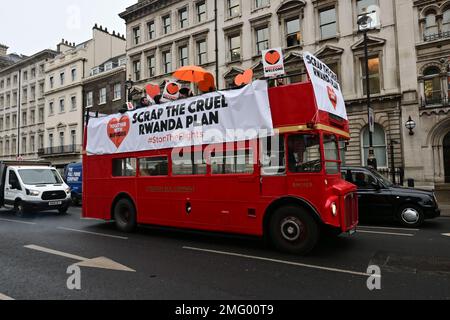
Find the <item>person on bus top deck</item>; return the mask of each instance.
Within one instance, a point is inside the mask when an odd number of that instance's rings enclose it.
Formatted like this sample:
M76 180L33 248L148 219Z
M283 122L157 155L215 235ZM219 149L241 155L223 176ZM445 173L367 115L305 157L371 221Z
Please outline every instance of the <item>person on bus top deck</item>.
M192 97L194 96L192 92L189 88L182 88L181 90L180 88L179 94L180 92L179 99L183 99L187 98Z
M146 108L150 106L151 104L148 98L146 97L142 97L140 100L140 104L136 109Z

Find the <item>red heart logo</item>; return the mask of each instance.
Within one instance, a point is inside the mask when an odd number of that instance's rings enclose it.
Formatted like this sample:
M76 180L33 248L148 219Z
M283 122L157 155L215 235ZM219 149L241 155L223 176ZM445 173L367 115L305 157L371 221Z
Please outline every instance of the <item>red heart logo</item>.
M337 101L338 99L336 94L333 88L329 86L327 88L329 98L335 110L336 110L337 106Z
M281 57L278 51L274 50L270 50L270 51L266 53L265 58L266 62L271 65L274 65L280 61Z
M253 71L250 69L248 69L242 74L237 75L235 79L235 84L238 86L240 86L248 84L252 81L253 77Z
M119 119L115 118L114 118L109 121L107 129L108 133L108 135L111 140L116 146L118 149L127 136L129 132L130 128L130 120L128 116L124 116Z
M175 83L169 83L167 87L167 91L170 95L174 95L178 93L179 91L179 86Z
M150 84L146 86L146 91L149 96L153 99L155 98L155 96L159 95L161 90L159 86Z

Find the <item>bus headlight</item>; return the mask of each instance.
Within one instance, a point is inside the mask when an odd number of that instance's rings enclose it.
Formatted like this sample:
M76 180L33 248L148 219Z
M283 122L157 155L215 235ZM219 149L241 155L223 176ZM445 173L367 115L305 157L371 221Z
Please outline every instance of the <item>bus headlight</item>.
M338 212L337 206L335 202L334 201L331 205L331 210L334 217L336 217Z

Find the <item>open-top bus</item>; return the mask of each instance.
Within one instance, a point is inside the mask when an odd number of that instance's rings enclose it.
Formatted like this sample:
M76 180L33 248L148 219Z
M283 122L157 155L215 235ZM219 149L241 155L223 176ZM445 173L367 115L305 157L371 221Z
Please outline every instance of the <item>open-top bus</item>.
M202 96L178 102L178 106L155 106L121 115L114 115L103 119L90 119L85 138L85 152L83 156L83 217L113 220L121 231L131 232L140 224L250 235L267 238L280 250L293 253L306 254L314 248L322 230L330 230L335 233L354 232L358 223L358 206L355 186L343 180L340 171L340 145L350 138L348 121L321 110L317 106L313 85L309 82L288 85L268 89L264 81L270 119L274 132L242 141L238 139L216 143L193 143L167 148L161 146L173 145L174 135L157 135L159 127L171 125L156 122L167 110L168 115L181 114L189 109L192 113L207 110L209 95L198 109ZM227 121L228 128L239 122L248 124L260 115L258 109L247 104L252 97L244 89L220 93L211 99L211 109L225 107L231 110L234 99L244 99L242 104L236 107L233 121ZM201 130L208 126L220 112L197 118L196 127ZM131 134L133 124L136 132ZM176 123L171 126L176 132ZM101 138L105 134L110 140Z

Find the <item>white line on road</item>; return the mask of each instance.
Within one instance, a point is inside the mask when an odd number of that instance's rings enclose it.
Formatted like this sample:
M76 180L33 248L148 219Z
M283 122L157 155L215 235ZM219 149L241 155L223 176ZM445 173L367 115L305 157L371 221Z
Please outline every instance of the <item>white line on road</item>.
M441 235L444 235L442 236L450 237L450 233L445 233Z
M9 301L15 300L12 298L7 296L0 293L0 300Z
M26 248L42 252L60 256L75 260L82 261L88 260L90 259L86 258L70 254L59 251L54 250L38 246L34 245L28 245L24 247Z
M8 222L17 223L31 225L36 225L36 223L23 221L10 219L0 219L0 221Z
M209 253L217 254L221 255L238 257L243 258L263 261L289 265L307 268L325 271L340 273L366 277L373 276L363 272L358 272L349 270L319 266L300 263L282 260L273 259L269 258L254 256L222 251L211 250L191 247L183 247L183 249L188 250Z
M398 233L383 232L369 231L364 231L359 229L358 228L357 233L370 234L386 235L395 236L401 236L410 237L414 237L414 234Z
M371 229L390 230L408 231L410 232L415 231L420 231L420 229L401 228L389 227L384 227L366 226L360 225L359 228Z
M112 235L100 233L91 232L83 230L74 229L62 227L58 227L57 229L66 231L82 233L87 234L99 236L112 238L124 240L128 240L128 237L125 237Z

